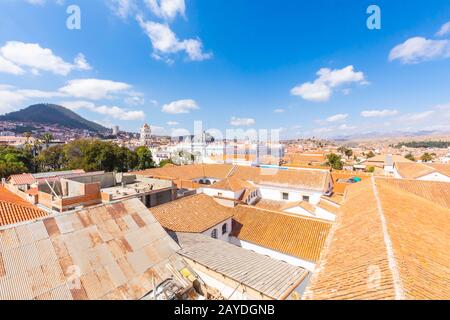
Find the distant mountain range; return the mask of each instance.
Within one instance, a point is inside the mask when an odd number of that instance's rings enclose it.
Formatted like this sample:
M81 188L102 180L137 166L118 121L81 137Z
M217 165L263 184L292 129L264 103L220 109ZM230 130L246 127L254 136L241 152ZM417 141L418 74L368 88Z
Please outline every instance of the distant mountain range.
M99 133L108 131L108 129L94 122L85 119L74 112L62 106L53 104L36 104L15 112L13 112L0 116L0 121L11 121L30 122L51 125L59 125L67 128L88 130Z

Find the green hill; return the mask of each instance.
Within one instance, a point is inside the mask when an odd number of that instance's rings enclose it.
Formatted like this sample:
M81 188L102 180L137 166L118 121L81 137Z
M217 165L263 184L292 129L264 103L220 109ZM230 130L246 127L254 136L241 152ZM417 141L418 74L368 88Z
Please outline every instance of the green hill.
M9 113L0 117L0 121L11 121L32 122L42 124L55 124L69 128L89 130L95 132L106 132L108 129L94 122L87 120L70 110L61 106L52 104L36 104L15 112Z

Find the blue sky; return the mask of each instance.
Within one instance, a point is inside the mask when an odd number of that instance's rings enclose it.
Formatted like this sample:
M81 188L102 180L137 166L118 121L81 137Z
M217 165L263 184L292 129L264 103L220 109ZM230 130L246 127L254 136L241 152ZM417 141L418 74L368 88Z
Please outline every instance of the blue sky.
M109 126L115 124L126 130L137 131L144 122L149 122L157 133L168 133L177 128L192 130L194 120L202 120L205 128L282 129L282 137L339 136L376 131L450 130L450 4L447 0L409 1L317 0L313 1L237 0L99 0L92 1L34 0L0 0L0 113L21 109L35 102L61 103L87 118ZM381 8L381 30L368 30L366 7L375 3ZM66 27L68 5L78 5L81 11L81 30L71 30Z

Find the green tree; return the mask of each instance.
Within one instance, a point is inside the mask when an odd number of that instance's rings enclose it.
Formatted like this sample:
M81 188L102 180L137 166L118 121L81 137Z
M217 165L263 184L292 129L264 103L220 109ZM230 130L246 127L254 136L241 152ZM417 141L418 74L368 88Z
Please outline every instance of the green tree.
M343 164L339 155L332 153L327 155L327 165L332 167L333 169L338 170L342 170L343 168Z
M375 171L375 167L371 166L372 167L368 167L366 170L367 172L372 173Z
M29 144L29 141L32 136L32 133L30 132L24 132L23 135L26 139L26 144Z
M174 164L171 159L165 159L161 161L160 160L159 167L163 167L169 164Z
M415 157L411 154L413 153L407 153L409 154L405 155L405 158L412 161L416 161Z
M43 150L35 159L36 163L36 167L37 167L39 171L56 171L65 169L67 161L64 151L64 145L56 145Z
M366 155L366 156L368 159L371 158L375 157L375 155L373 151L369 151Z
M350 158L353 154L353 151L351 149L347 149L346 151L345 149L345 155L348 157L346 158Z
M424 153L421 157L420 159L424 162L431 162L433 160L433 156L432 155L428 153Z
M344 155L346 153L347 149L346 147L342 146L341 146L336 150L342 155Z
M43 140L47 148L48 148L50 143L53 139L53 135L50 133L44 133L42 136L42 140Z
M153 160L151 152L147 147L143 146L139 147L135 150L136 156L137 154L138 162L137 169L142 170L155 167L155 164Z
M16 174L28 172L33 169L32 154L28 151L24 149L21 149L10 146L0 146L0 178L6 178L12 174Z

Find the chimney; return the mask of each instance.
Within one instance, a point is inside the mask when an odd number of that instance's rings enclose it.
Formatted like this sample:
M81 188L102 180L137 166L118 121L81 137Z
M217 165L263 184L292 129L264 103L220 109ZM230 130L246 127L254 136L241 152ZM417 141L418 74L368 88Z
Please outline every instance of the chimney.
M392 154L387 154L385 160L385 166L393 166L393 158Z

